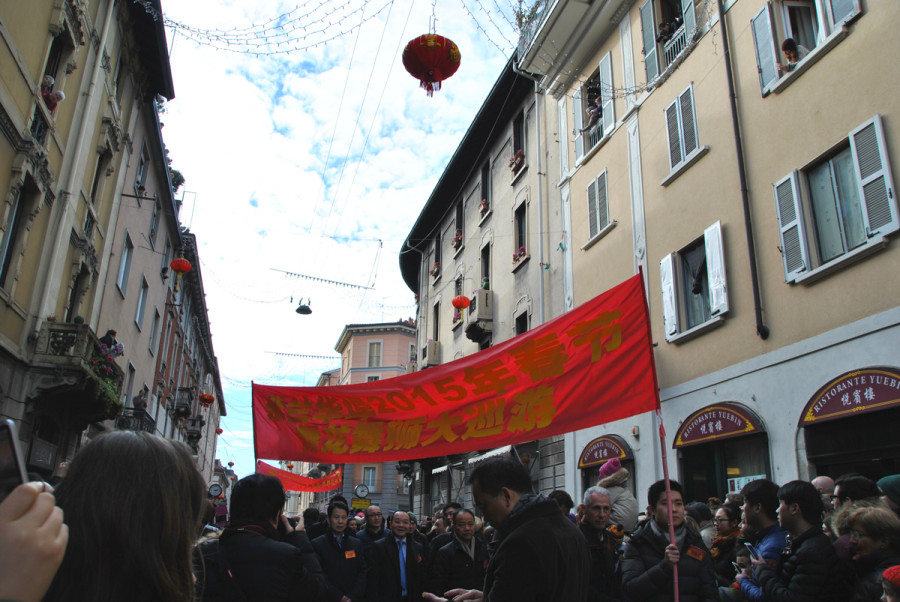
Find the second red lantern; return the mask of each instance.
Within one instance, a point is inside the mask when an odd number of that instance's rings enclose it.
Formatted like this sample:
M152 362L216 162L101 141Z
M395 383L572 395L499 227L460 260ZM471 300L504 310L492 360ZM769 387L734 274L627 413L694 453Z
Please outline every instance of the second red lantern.
M447 38L436 34L425 34L410 41L406 46L402 55L402 60L405 68L413 76L420 80L420 87L426 90L428 96L432 96L435 90L440 90L442 81L452 76L460 66L461 56L457 45Z
M453 298L451 302L454 308L459 309L464 309L470 306L471 300L464 295L460 295Z

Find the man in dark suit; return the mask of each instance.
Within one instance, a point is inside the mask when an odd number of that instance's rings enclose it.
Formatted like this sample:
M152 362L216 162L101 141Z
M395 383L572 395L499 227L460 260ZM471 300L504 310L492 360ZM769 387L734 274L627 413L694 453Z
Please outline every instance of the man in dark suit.
M373 570L372 574L374 583L370 589L369 599L375 602L409 602L421 600L425 577L423 567L424 553L421 545L409 536L412 529L412 525L407 512L399 511L393 515L390 525L390 534L375 542L372 550Z

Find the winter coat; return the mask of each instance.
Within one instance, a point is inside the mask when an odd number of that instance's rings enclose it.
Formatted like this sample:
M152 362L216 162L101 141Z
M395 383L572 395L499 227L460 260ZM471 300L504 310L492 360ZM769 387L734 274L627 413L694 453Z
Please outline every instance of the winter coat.
M489 559L486 544L476 536L474 559L470 557L459 541L455 538L437 551L431 561L430 579L428 591L440 595L453 588L474 589L481 590L484 586L484 582Z
M397 602L401 599L400 564L399 550L396 538L389 532L384 538L375 542L372 549L372 570L370 574L374 582L368 587L369 591L367 598L374 602ZM406 573L408 600L420 600L425 587L426 574L424 565L425 557L421 545L410 536L406 536Z
M838 559L830 541L817 524L796 538L790 538L776 570L768 565L762 565L754 569L754 578L759 584L768 602L786 602L799 601L822 602L843 602L849 599L850 591L848 583L852 583L852 577Z
M771 567L777 567L786 544L787 533L777 522L755 534L754 545L762 558L766 560ZM751 578L745 578L740 581L741 592L745 600L749 602L761 602L765 600L765 595L758 582Z
M598 530L589 524L582 521L578 526L588 545L591 557L590 585L589 589L590 593L589 598L591 602L609 602L620 599L620 583L616 574L617 554L617 539L607 530Z
M710 551L713 561L717 581L720 586L729 586L735 581L736 571L732 563L736 560L736 553L738 546L738 538L739 530L735 529L730 536L714 538Z
M665 560L665 549L669 543L668 535L655 533L650 519L633 533L625 549L622 565L622 582L626 599L636 602L667 602L674 599L674 578L672 565ZM697 532L685 525L686 532L680 548L680 558L678 566L680 602L719 602L718 591L711 557Z
M854 560L853 565L858 579L853 593L852 602L876 602L881 599L882 591L881 579L883 571L892 566L900 565L900 551L889 548L880 550Z
M610 492L610 499L612 510L610 517L610 524L617 525L622 525L625 531L631 533L637 526L639 512L638 503L631 491L625 485L630 475L628 469L622 468L610 476L598 481L598 486L605 488Z
M381 530L373 534L367 529L364 529L357 532L356 537L362 544L366 555L367 561L371 561L371 549L375 542L385 537L387 530L382 526Z
M367 566L364 549L360 541L346 532L342 534L340 548L338 545L333 531L329 531L312 541L312 545L316 552L326 578L330 599L339 602L345 595L352 600L361 599L365 593Z
M220 538L203 543L197 549L199 556L198 590L203 592L197 597L204 602L236 601L261 602L285 601L324 602L328 600L326 585L314 551L305 533L301 531L289 533L281 540L276 530L270 524L246 524L227 528Z
M526 496L497 529L497 545L488 566L484 589L484 602L588 602L590 555L584 538L576 527L560 512L558 504L541 496Z

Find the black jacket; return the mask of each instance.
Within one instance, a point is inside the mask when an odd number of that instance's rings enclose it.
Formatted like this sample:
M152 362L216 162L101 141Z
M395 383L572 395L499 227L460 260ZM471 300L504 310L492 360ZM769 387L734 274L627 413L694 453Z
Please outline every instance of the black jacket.
M474 540L475 555L473 560L456 538L436 552L431 563L429 586L427 591L440 595L453 588L476 589L481 590L484 586L484 582L489 559L486 544L476 536Z
M365 594L367 567L363 546L359 540L344 531L339 548L333 531L329 530L323 535L312 541L312 545L316 552L327 582L330 600L339 602L345 595L352 600L362 599Z
M199 599L205 602L236 601L282 601L326 602L326 584L312 546L304 532L292 532L280 541L277 531L268 524L244 524L236 527L228 527L219 539L206 542L198 546L199 559L198 576Z
M900 551L889 548L880 550L854 560L854 566L858 580L852 598L852 602L878 602L881 598L882 592L881 577L885 569L893 566L900 565Z
M831 542L817 525L795 538L790 538L776 570L766 564L754 569L754 576L762 589L768 602L797 602L801 601L818 602L844 602L850 598L850 586L853 578L848 579L848 571L839 561Z
M374 582L370 585L367 598L374 602L399 602L401 595L399 551L395 537L389 532L383 539L376 541L372 549L372 556L373 567L370 573ZM408 600L421 600L425 585L424 550L412 537L406 536L406 572Z
M591 557L590 586L590 602L606 602L620 599L620 584L616 575L617 554L616 549L617 544L616 540L608 530L598 530L589 524L582 522L577 525L588 545Z
M674 600L674 578L672 565L665 561L664 551L669 542L668 534L659 535L654 531L649 519L637 529L626 546L622 563L622 586L627 600L638 602L666 602ZM719 602L718 591L710 555L699 534L685 524L686 532L680 550L680 559L678 565L680 602Z
M732 563L736 561L736 554L738 547L738 537L727 538L723 537L716 537L709 549L713 558L714 569L718 585L728 587L735 581L736 571Z
M558 504L541 496L530 497L522 500L497 529L495 550L487 569L484 591L484 602L586 602L588 598L590 563L590 554L584 538L573 523L560 512Z

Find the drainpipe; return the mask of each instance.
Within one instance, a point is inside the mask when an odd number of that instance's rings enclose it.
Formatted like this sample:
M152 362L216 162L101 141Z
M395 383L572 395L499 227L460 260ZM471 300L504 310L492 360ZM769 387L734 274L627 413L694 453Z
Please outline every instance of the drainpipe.
M724 52L724 60L729 93L729 97L736 150L739 180L743 209L750 267L750 271L756 321L756 334L765 341L769 336L770 330L763 322L758 274L755 253L755 246L751 218L749 196L746 179L746 172L736 98L734 80L731 63L729 39L725 16L725 12L722 0L717 0Z

